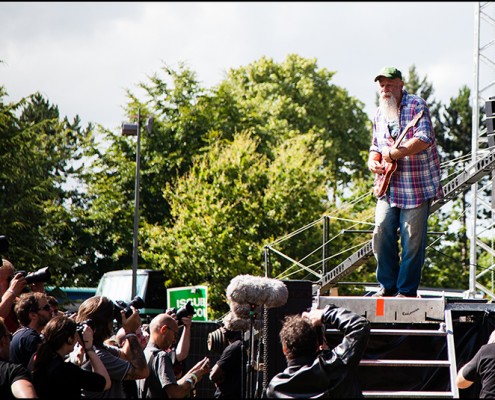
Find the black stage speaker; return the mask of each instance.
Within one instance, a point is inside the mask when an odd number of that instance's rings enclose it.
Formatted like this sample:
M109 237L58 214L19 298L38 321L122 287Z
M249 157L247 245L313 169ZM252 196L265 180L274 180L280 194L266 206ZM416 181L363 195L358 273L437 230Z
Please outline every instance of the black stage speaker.
M286 360L283 354L279 336L283 320L286 316L290 315L299 314L311 308L312 304L312 286L313 282L304 280L288 280L283 282L286 286L288 290L288 298L287 303L283 306L276 308L265 309L263 317L264 321L263 338L264 336L263 359L263 391L265 391L271 379L278 373L283 371L287 366Z

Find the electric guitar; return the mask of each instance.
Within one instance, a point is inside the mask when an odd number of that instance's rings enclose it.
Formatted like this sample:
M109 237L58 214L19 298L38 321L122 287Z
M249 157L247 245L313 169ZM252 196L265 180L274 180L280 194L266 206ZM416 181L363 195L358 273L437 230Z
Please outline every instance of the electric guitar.
M379 198L383 196L386 192L388 188L392 175L397 169L397 160L394 160L390 163L382 159L382 165L384 168L384 173L380 175L377 175L373 189L374 194ZM401 142L410 128L414 127L423 114L423 110L421 110L406 126L401 133L390 150L391 151L399 146Z

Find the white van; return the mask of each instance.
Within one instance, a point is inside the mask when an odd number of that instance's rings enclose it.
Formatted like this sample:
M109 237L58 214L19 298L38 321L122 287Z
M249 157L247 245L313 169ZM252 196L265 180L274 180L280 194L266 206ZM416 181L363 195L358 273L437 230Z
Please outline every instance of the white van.
M167 308L167 294L165 286L165 279L162 271L151 270L147 269L138 269L136 273L136 295L140 297L144 300L144 307L140 309L140 314L143 320L149 321L156 315L164 312ZM117 270L105 273L101 278L96 291L96 295L101 296L106 296L114 302L120 300L128 304L132 301L132 270Z

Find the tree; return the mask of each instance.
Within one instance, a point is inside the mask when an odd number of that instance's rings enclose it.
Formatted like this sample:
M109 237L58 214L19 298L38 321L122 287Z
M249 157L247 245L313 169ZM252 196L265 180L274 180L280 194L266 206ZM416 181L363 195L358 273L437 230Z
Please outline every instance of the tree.
M316 59L306 59L294 54L289 54L283 62L278 64L269 58L263 57L245 67L231 70L216 92L217 96L222 97L236 105L230 113L236 116L238 122L235 126L235 130L254 128L254 134L262 139L260 151L271 157L271 148L288 139L304 133L313 133L320 138L325 156L323 163L328 172L329 199L331 203L347 189L352 189L352 181L361 177L368 173L362 157L369 147L370 127L368 118L363 111L363 103L347 94L346 90L330 83L334 73L324 68L318 69ZM232 134L236 131L232 130L226 134Z
M154 115L153 133L142 135L141 166L141 193L140 266L171 270L169 285L199 284L214 276L212 294L226 289L225 280L209 272L199 273L198 266L205 265L204 271L214 271L213 260L221 259L224 265L226 256L231 253L230 232L236 232L234 238L240 237L232 222L249 230L246 240L234 240L234 245L247 260L239 270L261 271L263 263L261 258L262 246L277 236L286 234L311 218L317 218L344 188L353 191L350 179L362 176L365 168L363 158L369 144L369 125L360 102L329 82L333 74L317 68L316 61L290 55L281 65L264 58L246 67L231 71L220 85L210 90L202 89L195 79L195 74L182 65L177 72L166 66L161 72L166 76L153 75L148 82L139 85L146 91L146 98L141 101L129 91L128 114ZM102 153L91 144L85 155L94 160L85 179L88 189L88 201L83 224L94 237L95 255L87 266L102 273L113 268L130 266L135 147L133 140L105 131L105 142L109 144ZM246 181L241 198L253 203L250 209L222 209L231 204L227 188L212 191L202 180L204 175L212 182L219 178L205 171L205 165L224 175L211 158L220 156L220 151L234 151L239 141L247 146L246 133L256 143L248 157L260 163L261 172L243 171L244 165L236 167L244 174ZM215 225L206 225L209 229L180 229L190 218L190 213L208 204L216 205ZM210 245L212 238L227 238L222 243ZM333 187L329 197L324 185ZM222 168L239 172L224 163ZM199 205L190 193L203 201ZM214 212L202 209L202 216ZM314 243L310 242L303 246L308 250ZM214 249L218 254L210 254L208 249ZM228 269L230 279L235 269ZM235 179L231 185L241 185Z
M60 120L58 108L52 105L38 92L16 103L0 103L0 133L3 142L0 152L0 159L3 165L0 175L0 222L2 233L7 236L10 245L8 254L2 255L10 258L18 270L33 271L49 265L53 277L52 283L64 282L69 274L73 280L71 268L77 261L77 224L73 219L70 211L71 205L78 202L77 190L70 188L70 181L77 173L76 164L79 156L78 148L85 134L81 130L77 116L71 124L67 119ZM0 99L7 93L3 88L0 91Z
M193 157L199 155L207 144L204 140L209 125L197 100L204 95L204 89L200 88L193 72L181 65L177 72L166 66L162 70L165 74L164 78L154 75L150 78L150 82L139 84L146 92L147 102L140 102L135 95L128 91L129 101L127 108L130 118L135 120L138 112L145 120L149 115L154 117L153 129L150 134L142 129L141 139L140 192L140 225L157 224L167 226L171 217L169 204L163 195L164 188L178 177L187 173L191 167ZM131 268L132 263L133 223L135 182L136 138L123 136L101 127L97 141L95 136L87 140L84 147L84 154L87 161L82 178L87 188L86 202L81 212L81 222L85 233L92 243L92 254L88 254L82 269L96 282L103 273L111 270ZM139 251L138 266L147 267ZM144 243L140 228L139 244Z
M263 244L275 234L284 232L286 227L292 228L323 210L320 201L325 192L324 177L318 168L322 160L311 152L306 141L312 138L293 138L291 145L286 144L274 152L276 158L273 162L256 152L261 141L247 132L240 132L231 143L217 143L203 156L197 158L190 173L178 179L174 186L168 184L165 195L171 205L173 219L169 226L147 225L143 257L154 269L162 269L169 278L167 286L209 284L209 302L216 316L228 309L224 292L232 278L239 274L264 275L262 255Z

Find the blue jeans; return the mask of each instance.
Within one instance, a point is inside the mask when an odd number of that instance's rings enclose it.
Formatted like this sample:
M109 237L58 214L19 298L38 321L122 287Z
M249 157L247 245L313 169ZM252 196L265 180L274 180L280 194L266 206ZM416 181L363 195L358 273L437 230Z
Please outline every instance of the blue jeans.
M431 200L427 201L415 209L402 209L390 206L386 197L377 201L375 212L375 225L372 242L373 251L377 261L376 278L388 295L399 293L408 296L415 297L420 283L421 273L425 258L425 254L427 230L427 222L430 210ZM399 246L399 235L400 240L401 254Z

